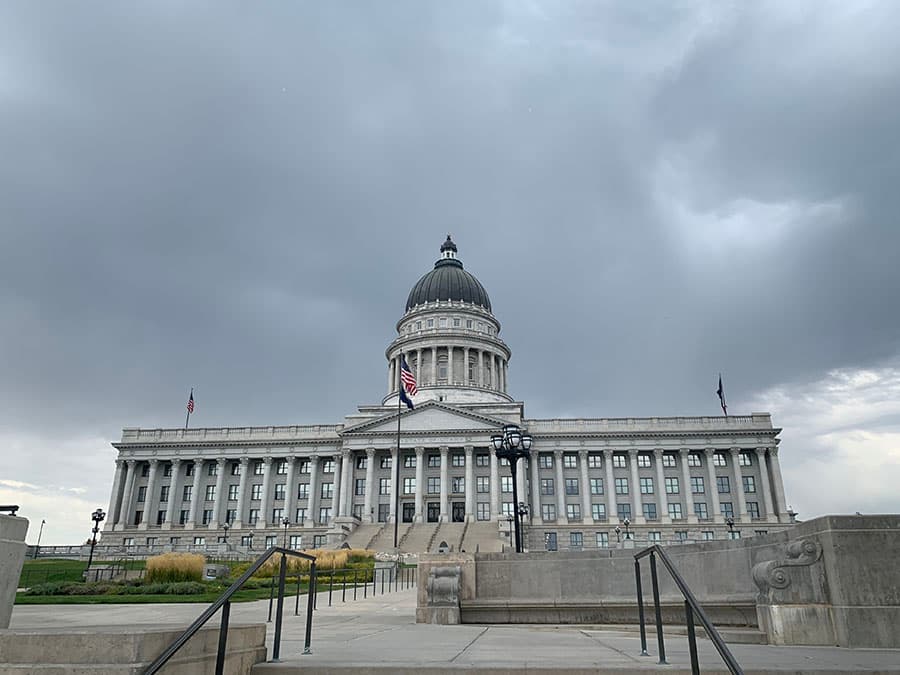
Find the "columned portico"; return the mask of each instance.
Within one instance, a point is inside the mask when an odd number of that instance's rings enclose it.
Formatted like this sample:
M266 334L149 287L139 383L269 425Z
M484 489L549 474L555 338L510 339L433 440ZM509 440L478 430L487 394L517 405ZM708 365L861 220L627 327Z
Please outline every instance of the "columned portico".
M640 486L638 463L638 453L637 449L631 448L629 451L629 462L631 470L632 481L632 490L634 498L634 509L632 521L638 525L646 524L646 519L643 512L643 504Z
M180 483L181 477L181 462L180 458L174 458L171 463L171 476L165 521L161 528L165 530L170 530L175 522L176 512L176 505L181 503Z
M716 523L724 523L724 518L721 513L721 509L716 478L715 462L714 457L715 453L713 449L704 449L704 458L708 468L709 490L712 502L713 512L711 516Z
M375 449L370 447L366 449L366 476L365 480L366 490L364 500L364 521L372 523L376 522L376 518L373 507L373 495L377 494L374 483L376 453Z
M668 500L665 485L665 475L663 463L663 450L660 448L654 448L654 460L656 468L657 483L656 488L659 498L659 502L660 510L658 516L662 524L671 524L671 519L668 512ZM681 466L687 466L687 457L686 454L680 456ZM689 490L689 485L684 488Z
M685 512L682 516L691 524L699 523L695 511L693 496L690 479L690 451L686 448L682 448L679 453L683 472L683 492L685 499Z
M246 514L246 493L249 470L249 459L245 456L240 458L239 463L240 470L237 506L237 517L233 527L237 529L243 528Z
M758 446L755 450L759 472L761 488L763 494L765 513L765 518L767 522L777 522L777 515L774 511L771 488L766 461L766 449Z

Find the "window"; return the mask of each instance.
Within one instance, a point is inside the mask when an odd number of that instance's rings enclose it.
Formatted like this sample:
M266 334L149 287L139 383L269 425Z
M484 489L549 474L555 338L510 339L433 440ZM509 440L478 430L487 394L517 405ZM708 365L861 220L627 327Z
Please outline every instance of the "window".
M570 532L570 549L577 550L581 550L583 547L583 532Z
M567 518L570 520L581 520L581 511L580 504L567 504L566 506Z
M416 455L412 454L404 454L404 462L403 464L404 468L416 468L417 462Z
M257 507L257 509L250 509L248 515L248 521L250 525L256 525L259 521L259 517L260 511Z
M251 500L255 500L257 501L261 499L262 488L262 484L253 484L251 487Z
M746 503L748 514L752 517L750 518L758 519L760 516L759 506L758 502L748 502Z
M639 453L637 457L637 466L640 468L651 468L651 462L650 455L645 453Z
M453 477L451 483L451 493L465 493L465 477Z
M391 488L391 478L379 478L379 495L389 495Z
M755 480L753 476L742 476L743 488L744 493L756 493Z
M415 324L415 329L417 330L421 330L422 328L422 322L420 321L416 321Z
M467 319L466 322L466 328L468 329L472 329L473 327L473 322L471 319Z
M736 530L728 532L728 538L733 540L740 539L741 537L741 533L739 530Z
M626 456L622 454L613 454L613 468L626 468Z
M683 542L687 541L688 535L688 531L679 530L675 530L675 540L678 542Z
M368 464L368 456L360 456L356 458L356 469L366 469Z
M705 520L709 518L708 513L707 506L706 502L694 502L694 513L698 519Z
M353 516L361 520L363 519L364 504L353 504Z
M679 483L679 479L676 477L665 477L665 486L666 494L679 494L680 490Z
M226 523L231 524L237 520L237 509L226 509Z
M725 453L716 452L713 457L714 461L714 466L719 467L723 467L727 466L727 459Z
M427 494L438 494L440 491L440 477L427 477Z
M702 467L701 457L698 453L688 453L688 467Z
M511 493L513 488L513 482L511 476L501 476L501 493Z
M299 483L298 486L298 499L308 499L309 493L309 483Z
M214 477L218 475L218 462L208 462L208 476Z
M653 479L649 477L642 477L639 479L640 485L640 490L641 494L654 494L653 483Z
M202 525L208 525L212 522L213 514L213 509L204 509L202 517Z
M269 522L274 523L280 525L283 518L283 508L272 508L272 516Z
M691 476L691 488L692 494L702 494L705 492L704 479L703 477L695 476Z
M592 518L596 521L606 521L606 505L602 503L592 503L591 508L592 514Z
M302 535L290 535L289 542L290 548L294 550L298 550L302 548Z
M596 532L596 544L598 548L609 548L609 536L607 532Z
M439 327L442 328L446 328L447 326L447 319L446 317L443 317L439 318Z
M273 535L267 535L265 538L265 548L269 548L273 547L277 545L277 536Z
M192 485L187 485L183 487L183 494L182 501L191 501L192 497Z
M490 504L487 502L477 502L477 520L482 521L486 521L490 520Z
M274 500L285 500L285 484L276 484L274 492Z
M205 491L205 501L214 501L216 496L216 485L207 485Z
M553 455L550 453L539 453L538 459L539 463L539 468L548 469L553 468Z
M453 453L451 456L451 466L456 467L465 467L465 457L463 453Z
M477 476L476 479L476 493L488 493L490 490L490 481L489 477L485 476Z
M307 508L296 508L296 515L295 522L300 525L304 524L307 517Z
M734 514L733 508L733 504L730 502L720 502L720 511L721 515L727 518L729 517L733 518Z
M380 469L392 469L392 456L382 456L380 459Z
M555 504L541 504L541 513L543 521L549 521L551 522L556 520L556 508Z
M461 326L461 322L460 318L456 317L454 317L452 321L453 321L453 327L459 327Z
M710 541L715 539L715 535L714 531L706 530L701 532L701 540L706 541Z
M644 503L642 507L644 517L648 520L657 520L658 517L656 503Z
M752 466L752 456L750 452L739 452L739 466Z
M172 475L172 464L170 463L166 463L164 464L163 475L165 477L171 477Z
M570 453L565 453L563 456L563 467L572 469L577 468L577 455Z
M313 548L315 549L320 548L325 546L327 541L327 535L313 535Z
M663 453L662 458L662 466L665 468L676 468L676 458L675 454L671 453Z
M754 533L757 536L767 535L768 534L768 530L755 530Z
M180 537L170 537L169 540L170 545L174 546L178 546L180 543Z
M404 477L403 480L403 490L404 494L410 494L415 493L416 489L416 479L413 477ZM359 494L365 494L364 493Z
M366 491L366 479L362 478L363 479L355 479L355 495L360 496L364 496Z
M160 488L160 502L168 502L170 487L171 486L165 485Z
M141 474L142 477L148 477L149 475L149 464L145 463L142 463Z
M478 453L475 457L476 466L481 467L488 467L490 462L489 454L483 453Z
M276 475L287 475L287 462L284 460L279 460L276 464Z
M235 484L228 485L228 501L237 501L239 493L239 485Z
M333 494L334 484L333 482L321 483L320 496L323 499L333 499Z
M629 493L628 486L628 478L615 478L615 493L622 495Z
M602 456L598 454L588 454L588 468L601 468L602 464Z
M179 519L179 524L184 525L188 522L189 516L189 510L180 510Z
M730 485L728 476L717 476L716 480L717 484L718 493L722 494L725 493L730 493Z
M138 490L137 502L142 503L146 501L147 486L141 486Z
M241 476L241 464L238 462L231 462L230 472L232 476Z
M503 516L509 516L514 515L513 502L501 502L501 512Z
M668 503L668 514L671 519L675 520L679 519L679 520L683 518L681 504L679 503Z
M429 328L433 328L434 326L434 319L430 318L428 320L427 318L426 326Z
M661 538L661 532L657 531L650 531L647 533L648 543L660 543L662 539Z
M310 474L310 460L306 459L301 459L300 463L299 472L301 474Z
M255 461L253 468L253 475L264 475L264 463L261 461Z
M591 494L596 495L600 495L604 494L603 485L603 480L599 478L589 478Z
M440 454L428 454L428 461L427 466L430 468L436 468L440 467Z
M190 462L186 464L185 470L185 474L188 478L194 475L195 468L195 464L192 462Z
M621 503L617 505L617 516L620 521L624 521L627 517L630 521L632 513L631 508L631 503Z
M193 539L193 544L196 546L205 546L205 537L199 536L195 536Z
M579 495L578 483L578 479L574 478L566 478L565 481L565 489L566 495Z
M322 465L322 469L323 473L334 473L335 469L335 463L334 459L330 458L323 461Z
M324 524L328 523L330 520L332 511L331 507L321 507L319 511L319 523Z
M165 521L166 511L164 510L159 510L157 513L156 524L158 525L162 525Z

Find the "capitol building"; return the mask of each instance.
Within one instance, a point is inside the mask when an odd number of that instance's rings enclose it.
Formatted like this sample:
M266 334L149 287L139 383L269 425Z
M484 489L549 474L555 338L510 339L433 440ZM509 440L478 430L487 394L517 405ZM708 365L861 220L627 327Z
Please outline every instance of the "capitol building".
M411 289L394 340L386 347L386 394L379 403L363 405L337 423L281 426L168 429L125 428L116 447L118 456L102 544L156 550L203 548L225 544L237 550L259 549L286 542L293 548L352 546L392 550L396 522L400 550L410 552L436 551L442 545L453 550L497 551L509 546L513 514L522 511L525 550L558 550L745 537L791 527L779 461L779 433L768 413L703 417L552 418L530 417L508 388L510 352L484 286L464 268L456 245L448 235L432 268ZM493 452L490 439L511 423L534 438L529 458L518 463L515 505L510 467ZM398 405L400 357L404 355L419 384L412 411Z

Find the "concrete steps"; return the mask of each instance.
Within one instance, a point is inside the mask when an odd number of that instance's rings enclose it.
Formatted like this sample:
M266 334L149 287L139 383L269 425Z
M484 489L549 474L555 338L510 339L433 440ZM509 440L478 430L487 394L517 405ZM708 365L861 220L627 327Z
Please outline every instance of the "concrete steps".
M476 522L469 523L459 550L464 550L469 553L482 552L501 552L503 544L500 538L497 522L488 521Z
M465 523L452 523L446 522L440 524L432 541L428 552L437 553L442 542L446 542L454 552L458 552L465 527Z
M368 549L383 552L394 551L393 539L394 540L394 523L384 523L383 526L369 544ZM398 529L398 543L406 534L412 524L406 523L400 523Z
M344 541L353 549L367 549L373 540L382 528L383 524L379 523L369 523L358 526Z
M414 523L409 529L400 546L401 552L414 553L422 553L428 551L428 545L437 528L437 524L431 523Z

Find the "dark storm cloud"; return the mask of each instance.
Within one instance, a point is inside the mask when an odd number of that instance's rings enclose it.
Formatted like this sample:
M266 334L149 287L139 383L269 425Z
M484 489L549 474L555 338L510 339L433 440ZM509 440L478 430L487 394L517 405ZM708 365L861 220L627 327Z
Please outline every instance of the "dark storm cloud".
M56 6L21 2L0 9L0 268L1 426L12 435L115 437L121 426L179 425L189 386L196 386L196 425L334 422L360 402L379 402L386 385L384 355L411 284L431 266L444 235L452 231L464 263L487 287L513 353L509 382L530 416L715 414L715 374L723 369L734 404L783 381L815 379L830 368L871 365L898 353L898 316L890 310L898 285L897 175L900 54L890 31L900 12L893 3L773 3L693 5L517 2L240 5L220 3Z

